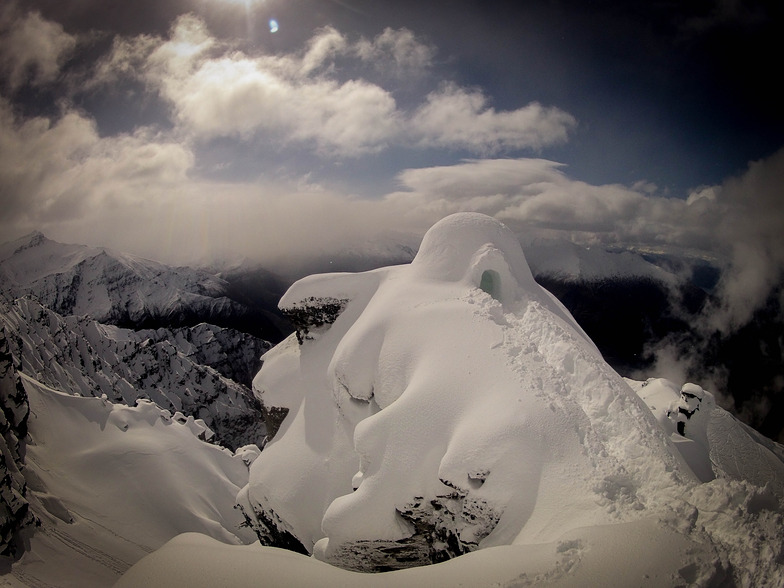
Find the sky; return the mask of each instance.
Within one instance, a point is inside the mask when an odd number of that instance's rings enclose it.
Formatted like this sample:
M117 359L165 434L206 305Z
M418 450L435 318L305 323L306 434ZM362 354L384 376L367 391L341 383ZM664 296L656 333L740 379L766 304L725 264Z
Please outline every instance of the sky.
M427 228L449 213L467 210L489 213L508 225L525 241L546 236L619 250L676 252L730 263L739 281L725 287L759 299L780 279L784 262L782 186L784 181L784 92L776 82L783 9L779 1L630 2L546 0L528 2L369 0L140 0L136 2L13 0L0 6L0 230L9 240L37 229L56 240L105 246L170 263L245 258L279 268L294 259L340 251L382 248L389 242L416 246Z

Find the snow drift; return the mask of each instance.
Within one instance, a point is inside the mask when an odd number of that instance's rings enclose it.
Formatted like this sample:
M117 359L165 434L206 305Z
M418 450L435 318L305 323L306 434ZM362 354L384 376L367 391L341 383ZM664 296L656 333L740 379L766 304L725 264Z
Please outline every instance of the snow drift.
M630 386L602 360L599 352L557 300L535 283L517 239L503 224L483 215L462 212L440 221L427 234L413 263L361 273L315 275L293 284L279 304L297 326L297 333L266 354L264 366L254 381L254 391L264 404L272 440L251 467L249 482L237 499L262 543L285 546L353 571L385 571L441 561L479 549L504 545L553 545L573 531L623 523L649 524L681 534L692 555L690 577L716 580L740 567L759 581L781 570L782 540L769 537L775 558L749 568L738 547L750 526L780 524L781 453L766 448L747 469L763 462L775 481L759 490L762 479L725 466L709 477L693 454L676 447L678 410L671 411L671 426L666 428ZM734 531L727 536L725 524L701 513L699 505L748 505L746 519L734 516ZM701 488L700 481L715 477L709 490Z

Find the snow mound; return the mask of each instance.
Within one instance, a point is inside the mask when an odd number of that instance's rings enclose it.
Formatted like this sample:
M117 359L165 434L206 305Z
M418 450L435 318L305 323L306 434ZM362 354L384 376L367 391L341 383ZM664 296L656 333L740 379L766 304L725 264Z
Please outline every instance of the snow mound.
M376 571L436 562L485 547L553 541L572 528L636 520L651 513L663 489L696 483L693 473L640 398L606 363L566 310L534 281L518 241L504 225L485 215L464 213L447 217L429 230L413 263L364 273L312 276L293 285L280 302L282 311L297 314L299 333L267 354L253 389L268 410L279 409L280 429L251 467L249 485L238 495L242 509L264 543L292 545L319 558L353 570Z

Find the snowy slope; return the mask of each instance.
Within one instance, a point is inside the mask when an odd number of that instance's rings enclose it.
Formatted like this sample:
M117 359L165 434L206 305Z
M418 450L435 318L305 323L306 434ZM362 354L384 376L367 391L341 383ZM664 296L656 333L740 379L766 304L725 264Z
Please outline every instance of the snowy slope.
M233 506L234 495L246 481L248 473L243 451L236 453L201 441L198 435L206 430L204 424L161 409L149 401L133 407L113 404L104 399L73 396L52 389L23 374L21 378L31 408L24 468L27 500L38 523L22 532L26 552L0 580L2 585L77 587L108 586L135 562L181 532L196 532L228 544L248 543L252 535L240 527L241 518Z
M249 485L238 496L244 511L262 541L314 553L317 558L352 570L381 571L440 561L468 552L506 545L582 546L599 550L598 539L624 542L629 528L652 527L641 548L662 549L663 536L676 532L692 559L672 556L668 564L687 566L685 580L720 578L735 573L738 581L762 584L781 574L782 538L769 532L781 523L781 454L776 450L734 452L731 444L707 454L724 456L711 481L677 445L670 427L665 427L637 394L609 366L562 306L535 283L518 242L504 226L483 215L459 214L439 222L428 232L413 264L361 273L313 276L295 283L280 302L299 332L267 354L253 388L269 412L276 408L277 434L251 468ZM767 544L773 559L754 554L754 542ZM733 418L712 405L717 418L733 424ZM770 474L774 481L764 490L758 484ZM727 464L748 459L745 469Z
M585 247L565 240L547 239L540 238L525 244L526 258L534 275L557 277L561 279L574 281L579 280L588 281L615 278L650 278L666 283L673 283L678 278L666 270L648 261L640 255L631 251L613 252L600 247Z

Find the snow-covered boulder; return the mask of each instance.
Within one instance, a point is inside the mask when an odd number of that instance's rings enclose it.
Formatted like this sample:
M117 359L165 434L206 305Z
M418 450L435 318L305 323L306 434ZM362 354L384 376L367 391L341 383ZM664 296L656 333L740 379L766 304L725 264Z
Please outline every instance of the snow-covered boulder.
M776 496L784 497L784 447L766 438L734 417L730 413L718 406L712 393L693 383L687 383L679 388L667 379L652 379L642 382L628 381L650 408L665 431L669 433L675 446L701 481L706 482L718 478L745 481L764 488Z
M377 571L435 562L481 548L516 543L529 544L553 541L571 529L635 520L651 514L663 492L697 483L696 477L641 399L602 359L600 353L559 302L535 283L517 239L504 225L484 215L463 212L440 221L426 235L413 263L356 274L315 275L295 283L280 301L281 310L317 307L320 299L340 310L298 339L293 336L266 354L264 366L254 381L254 391L268 410L274 407L284 415L276 435L251 466L249 483L237 499L263 541L282 536L326 561L351 569Z

